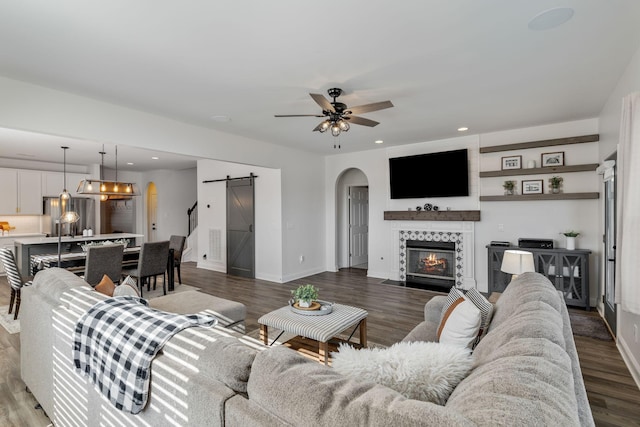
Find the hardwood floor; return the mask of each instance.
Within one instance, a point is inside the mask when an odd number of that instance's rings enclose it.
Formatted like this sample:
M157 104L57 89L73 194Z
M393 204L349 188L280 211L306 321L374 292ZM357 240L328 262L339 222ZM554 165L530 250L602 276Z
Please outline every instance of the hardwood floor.
M366 309L369 313L367 329L370 342L386 345L390 345L400 340L423 319L424 304L437 293L433 292L382 284L380 279L367 278L365 270L348 269L335 273L323 273L285 284L240 278L196 268L193 263L182 263L182 281L190 285L200 287L202 292L244 303L247 307L246 327L248 332L258 329L257 319L264 314L284 305L290 296L290 291L299 284L310 283L320 288L320 299L355 305ZM613 341L605 341L587 337L575 336L585 383L595 420L598 426L640 426L640 393L624 363ZM0 326L0 426L46 426L50 422L41 410L34 410L35 400L25 390L24 384L20 378L19 355L19 334L10 335ZM9 300L9 288L5 278L0 277L0 305L7 305ZM584 314L584 310L575 311Z

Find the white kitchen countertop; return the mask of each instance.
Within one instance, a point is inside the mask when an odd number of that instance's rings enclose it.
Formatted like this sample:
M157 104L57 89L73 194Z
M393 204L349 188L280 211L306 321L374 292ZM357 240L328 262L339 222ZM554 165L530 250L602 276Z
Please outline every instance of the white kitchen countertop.
M62 237L62 242L79 242L101 240L132 239L145 237L141 234L121 233L115 233L111 234L102 234L91 236L86 236ZM58 237L26 237L24 238L15 238L15 244L32 245L52 243L58 243Z
M37 237L44 237L47 235L43 233L23 233L5 232L4 235L0 234L0 239L12 239L28 237L34 238Z

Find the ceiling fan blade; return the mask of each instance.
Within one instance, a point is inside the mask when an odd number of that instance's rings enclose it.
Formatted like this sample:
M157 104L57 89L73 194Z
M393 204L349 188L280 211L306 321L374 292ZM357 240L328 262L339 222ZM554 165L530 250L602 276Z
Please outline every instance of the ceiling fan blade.
M380 102L363 105L352 107L347 108L348 111L351 111L352 114L359 114L376 111L384 109L393 107L394 106L391 101L383 101Z
M336 112L333 106L323 95L319 94L310 94L310 95L318 105L320 105L324 111Z
M325 117L324 115L314 114L303 114L299 115L274 115L274 117Z
M362 117L354 116L346 116L344 117L349 123L354 124L356 124L365 126L374 127L379 124L379 122L368 119Z

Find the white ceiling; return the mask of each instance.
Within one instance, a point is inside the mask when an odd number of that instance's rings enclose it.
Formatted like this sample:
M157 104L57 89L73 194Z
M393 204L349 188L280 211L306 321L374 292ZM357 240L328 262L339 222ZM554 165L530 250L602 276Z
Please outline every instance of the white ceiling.
M296 0L260 1L226 1L112 0L103 2L75 0L0 0L0 75L151 112L222 131L324 154L335 154L333 136L310 131L322 120L317 118L273 118L274 114L313 114L321 112L308 93L325 93L329 87L341 87L346 93L340 100L351 106L391 99L395 107L361 115L382 123L373 129L355 125L340 137L341 153L380 147L372 142L380 138L389 146L458 136L457 127L468 126L471 134L597 117L640 42L640 0L429 0L401 1L373 0L308 2ZM557 7L574 8L574 17L562 26L544 31L529 30L528 22L540 12ZM227 115L231 122L212 121L211 116Z

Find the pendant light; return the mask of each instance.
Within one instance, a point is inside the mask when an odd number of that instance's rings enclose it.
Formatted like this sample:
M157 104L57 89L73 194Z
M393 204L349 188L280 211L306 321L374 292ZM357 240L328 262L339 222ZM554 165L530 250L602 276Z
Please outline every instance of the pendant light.
M103 145L103 149L100 153L101 157L100 180L96 180L90 179L82 180L78 186L77 193L91 195L101 195L100 200L105 201L108 199L127 199L133 196L138 196L139 194L136 183L126 182L118 182L117 145L115 148L115 180L112 181L103 179L104 155L105 153Z
M66 151L70 147L62 146L63 152L63 190L59 197L59 205L61 209L61 215L58 220L59 227L58 232L58 267L61 263L61 250L62 228L62 224L71 224L77 222L80 218L78 214L74 211L66 209L71 207L71 196L66 188Z

